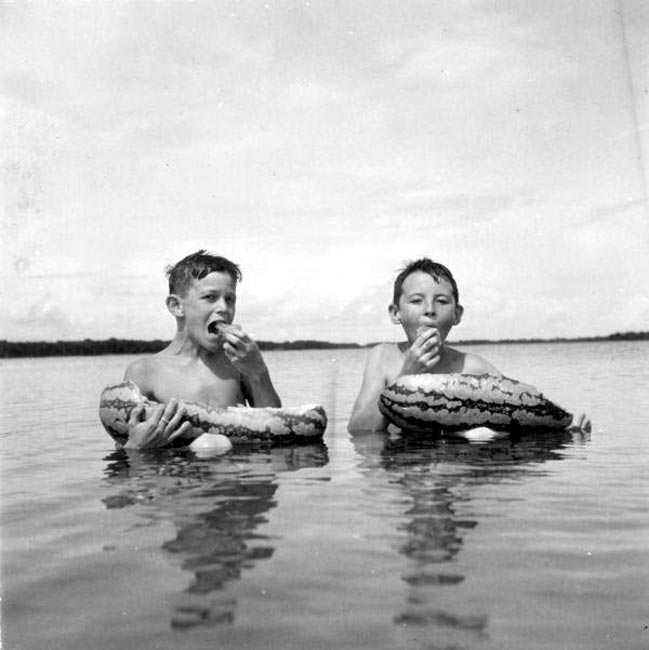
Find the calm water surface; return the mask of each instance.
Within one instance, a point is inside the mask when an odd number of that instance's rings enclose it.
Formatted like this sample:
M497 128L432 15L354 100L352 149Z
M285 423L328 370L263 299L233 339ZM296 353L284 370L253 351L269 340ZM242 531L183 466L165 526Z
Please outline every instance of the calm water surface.
M284 404L322 402L331 418L323 445L238 450L219 458L200 458L189 452L117 452L97 420L98 395L105 384L120 378L130 357L77 357L2 361L2 641L7 650L168 649L357 649L523 649L646 650L649 646L649 430L649 343L549 344L471 347L510 375L534 384L566 409L589 412L595 426L590 437L562 434L481 444L424 442L373 435L350 437L345 427L360 382L366 351L275 352L265 355Z

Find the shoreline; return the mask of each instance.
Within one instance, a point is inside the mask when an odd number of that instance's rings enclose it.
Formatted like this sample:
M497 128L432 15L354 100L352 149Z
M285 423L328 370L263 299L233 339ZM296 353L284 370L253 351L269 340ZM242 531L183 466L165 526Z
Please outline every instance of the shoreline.
M98 356L112 354L151 354L162 350L169 342L161 340L140 340L111 338L104 340L85 339L78 341L14 341L0 340L0 358L13 358L59 356ZM489 340L479 339L449 341L450 345L464 346L471 345L508 345L519 344L616 342L621 341L636 341L649 340L649 332L626 332L601 336L568 338L562 337L546 339L536 338ZM261 351L278 350L361 349L373 347L380 341L365 344L353 343L341 343L313 340L297 340L280 342L258 341L258 345Z

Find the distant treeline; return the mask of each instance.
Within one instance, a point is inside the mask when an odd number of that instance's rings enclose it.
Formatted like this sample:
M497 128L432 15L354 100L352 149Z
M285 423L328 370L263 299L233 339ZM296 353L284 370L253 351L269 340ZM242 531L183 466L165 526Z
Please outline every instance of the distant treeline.
M36 357L51 356L87 356L125 354L149 354L158 352L168 345L170 341L158 340L139 340L110 338L106 340L57 341L53 342L42 341L28 342L16 342L0 340L0 358ZM360 348L360 344L352 343L335 343L312 340L300 340L284 342L273 342L257 341L260 350L294 350L319 349Z
M51 356L86 356L124 354L146 354L155 353L163 349L170 342L161 340L139 340L110 338L106 340L56 341L17 342L0 340L0 358L36 357ZM458 345L534 343L593 342L649 340L649 332L616 333L602 337L558 338L549 339L531 338L526 339L470 340L453 342ZM344 349L367 347L374 344L362 345L355 343L337 343L313 340L298 340L296 341L276 342L258 341L260 350Z
M530 338L508 339L477 339L454 341L453 344L458 345L491 344L514 344L551 343L596 342L648 340L649 340L649 332L625 332L623 333L615 333L605 336L582 337L566 338L561 337L551 338Z

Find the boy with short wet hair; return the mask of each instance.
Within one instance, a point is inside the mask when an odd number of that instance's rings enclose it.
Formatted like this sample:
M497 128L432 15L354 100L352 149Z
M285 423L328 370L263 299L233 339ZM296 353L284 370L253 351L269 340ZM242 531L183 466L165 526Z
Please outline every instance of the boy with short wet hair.
M380 344L372 349L368 357L360 391L356 399L348 426L349 431L382 431L387 429L388 422L378 409L378 400L383 389L402 375L430 373L440 374L451 373L481 374L488 373L501 376L500 371L478 355L462 352L446 345L445 341L452 327L460 323L464 310L460 303L457 285L450 269L425 257L406 264L394 282L393 300L388 309L392 322L401 325L407 338L405 342ZM573 428L587 432L591 430L590 420L581 413L573 422ZM471 438L470 431L465 433Z
M381 431L387 429L387 421L378 408L378 401L381 391L401 375L427 373L464 373L477 374L488 373L500 375L500 371L477 355L462 352L446 345L445 341L452 327L460 323L463 313L456 282L448 268L426 257L408 263L397 276L394 283L393 300L388 309L392 323L401 325L407 338L405 342L380 344L372 349L367 360L361 388L354 405L348 427L350 431L359 430Z
M195 436L188 422L181 424L184 413L183 407L178 404L178 399L194 401L215 407L226 407L245 403L257 407L278 407L282 404L274 388L267 368L257 344L238 326L232 325L235 313L237 283L242 279L239 267L228 259L199 250L166 269L170 287L165 305L176 321L176 333L170 344L159 353L137 360L128 366L124 379L136 383L143 395L161 404L145 418L143 405L133 409L129 422L129 440L125 446L132 448L161 447L186 439L189 443Z

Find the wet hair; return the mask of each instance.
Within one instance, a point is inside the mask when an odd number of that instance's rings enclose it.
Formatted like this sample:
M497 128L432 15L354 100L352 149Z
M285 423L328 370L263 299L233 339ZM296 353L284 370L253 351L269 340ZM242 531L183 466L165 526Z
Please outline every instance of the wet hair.
M456 282L451 272L447 267L428 258L424 257L414 261L407 262L397 276L394 283L393 299L393 303L397 305L402 292L402 286L406 278L411 274L415 272L421 272L426 273L433 277L438 283L440 279L445 279L451 284L454 298L457 305L459 302L459 294Z
M208 253L206 250L202 249L185 257L175 264L166 267L165 272L168 279L170 294L183 295L189 288L193 280L199 280L214 272L221 272L229 274L236 283L240 281L242 276L239 266L226 258Z

